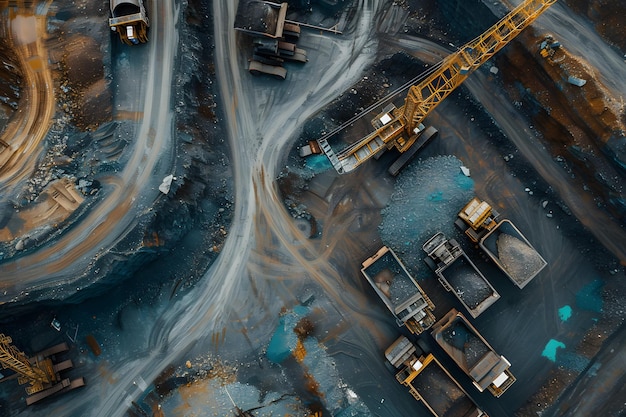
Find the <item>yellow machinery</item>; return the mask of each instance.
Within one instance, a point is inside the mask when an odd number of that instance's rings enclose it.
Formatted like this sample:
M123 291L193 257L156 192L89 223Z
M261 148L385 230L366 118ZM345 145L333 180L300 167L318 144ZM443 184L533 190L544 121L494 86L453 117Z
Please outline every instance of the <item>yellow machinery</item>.
M343 173L351 171L385 148L390 149L394 147L401 152L405 152L413 145L424 130L422 122L429 113L473 72L502 48L529 25L551 5L557 0L525 0L508 14L485 32L442 61L424 80L410 88L402 107L389 106L371 122L375 131L343 150L335 154L324 138L318 140L320 147L326 154L337 171Z
M12 369L18 376L18 384L31 384L25 388L29 396L26 399L26 404L30 405L54 394L65 392L85 385L82 377L73 380L61 377L60 372L74 367L70 359L56 363L51 359L56 355L68 351L67 343L62 343L40 352L34 358L29 358L12 344L12 338L0 333L0 362L3 369Z
M470 228L465 231L466 235L476 244L482 236L496 227L499 213L492 208L486 201L481 201L475 197L459 212L458 217L464 221Z
M48 358L44 359L41 363L31 363L24 353L18 350L12 343L11 337L0 334L0 361L3 367L11 369L20 375L17 381L21 384L30 383L30 386L26 388L27 393L31 395L44 389L44 384L48 384L56 382L56 377L52 365L52 361Z

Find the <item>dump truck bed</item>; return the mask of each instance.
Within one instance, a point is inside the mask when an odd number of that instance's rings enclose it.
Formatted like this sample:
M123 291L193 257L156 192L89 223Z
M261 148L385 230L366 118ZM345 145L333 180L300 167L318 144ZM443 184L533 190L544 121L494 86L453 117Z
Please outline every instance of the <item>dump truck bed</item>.
M483 415L476 405L458 383L430 353L431 360L425 364L419 373L410 383L409 388L412 394L423 402L433 415L440 417L475 417Z
M449 240L441 233L437 233L423 245L423 249L431 259L424 259L434 271L443 287L454 294L473 317L476 318L500 297L498 293L472 262L455 240Z
M396 380L403 385L407 386L415 399L423 403L428 410L436 417L477 417L485 415L454 379L436 359L432 354L424 355L422 351L405 336L400 336L385 352L386 360L397 369Z
M450 291L454 293L471 315L476 318L499 298L499 295L487 280L474 265L464 252L452 263L447 265L437 272L440 279L446 283Z
M517 287L522 288L528 284L547 264L547 263L515 225L509 219L504 219L498 223L498 225L480 240L479 246L496 264L509 278Z
M498 397L504 393L516 380L509 370L510 364L503 356L499 355L461 313L453 309L433 326L431 334L435 340L470 378L479 391L489 390L494 396Z
M408 329L417 334L430 327L436 321L433 313L434 305L407 270L395 253L384 245L377 253L363 262L361 272L384 303L397 320L399 326L406 325Z

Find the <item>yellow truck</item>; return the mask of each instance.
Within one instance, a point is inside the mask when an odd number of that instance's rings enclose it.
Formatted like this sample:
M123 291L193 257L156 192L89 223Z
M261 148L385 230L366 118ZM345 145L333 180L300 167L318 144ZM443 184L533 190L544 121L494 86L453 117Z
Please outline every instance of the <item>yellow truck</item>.
M383 246L377 253L363 262L361 271L364 276L395 318L398 326L406 326L413 334L419 334L430 327L436 321L433 312L435 306L417 283L397 256L390 248Z
M548 263L543 258L515 225L509 219L500 219L500 214L487 202L474 197L459 213L455 225L465 233L471 241L477 244L480 248L518 288L523 289Z
M486 389L496 397L500 397L516 380L509 368L512 364L503 356L498 354L484 338L458 310L452 309L443 318L433 325L431 333L434 339L439 345L470 378L477 389L482 392Z
M417 346L404 336L400 336L385 352L386 360L397 370L396 380L407 387L415 399L419 401L436 417L488 417L469 396L451 375L431 353L426 354Z

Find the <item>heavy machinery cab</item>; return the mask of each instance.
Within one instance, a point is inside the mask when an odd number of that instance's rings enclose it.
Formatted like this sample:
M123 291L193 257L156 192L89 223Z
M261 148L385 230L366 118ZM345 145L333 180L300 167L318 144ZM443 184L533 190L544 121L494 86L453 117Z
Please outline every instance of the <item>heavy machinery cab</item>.
M117 32L123 42L129 45L136 45L138 44L148 42L147 29L149 26L149 21L142 0L110 0L111 17L109 20L109 25L112 31Z
M465 233L474 243L478 243L481 237L493 229L498 223L499 213L486 202L478 199L474 197L459 213L457 221L454 223L461 229L465 229Z

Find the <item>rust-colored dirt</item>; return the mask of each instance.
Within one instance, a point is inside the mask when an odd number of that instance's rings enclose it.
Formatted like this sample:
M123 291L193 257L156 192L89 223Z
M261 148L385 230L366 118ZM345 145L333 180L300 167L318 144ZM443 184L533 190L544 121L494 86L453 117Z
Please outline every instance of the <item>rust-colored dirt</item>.
M505 85L509 93L533 119L538 131L542 132L546 145L555 158L561 156L571 164L573 172L585 180L594 197L599 197L606 203L616 196L623 196L618 168L606 157L607 143L610 139L622 136L626 130L624 106L620 98L615 96L603 85L594 69L583 58L570 54L564 46L556 50L552 58L542 58L539 53L539 46L545 35L536 33L531 28L511 44L506 54L501 55L498 64L503 70ZM580 87L567 82L570 76L585 80L585 84ZM624 216L614 207L607 205L611 214L618 218Z

